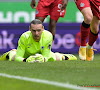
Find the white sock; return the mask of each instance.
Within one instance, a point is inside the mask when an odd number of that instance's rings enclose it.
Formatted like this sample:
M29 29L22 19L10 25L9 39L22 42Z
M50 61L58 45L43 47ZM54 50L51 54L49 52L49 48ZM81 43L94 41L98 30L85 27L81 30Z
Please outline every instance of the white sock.
M86 46L79 46L82 48L86 48Z

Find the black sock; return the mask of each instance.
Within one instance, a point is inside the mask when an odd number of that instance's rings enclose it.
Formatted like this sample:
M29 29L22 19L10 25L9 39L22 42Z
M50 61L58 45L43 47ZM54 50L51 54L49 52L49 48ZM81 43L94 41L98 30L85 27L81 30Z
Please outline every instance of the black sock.
M86 24L83 20L82 25L83 27L88 28L90 27L90 24Z

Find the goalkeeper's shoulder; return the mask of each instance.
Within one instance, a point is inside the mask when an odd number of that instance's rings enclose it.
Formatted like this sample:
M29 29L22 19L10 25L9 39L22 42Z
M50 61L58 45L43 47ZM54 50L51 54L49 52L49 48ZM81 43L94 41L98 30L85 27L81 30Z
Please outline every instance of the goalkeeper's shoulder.
M52 34L50 34L52 33L46 30L44 30L43 33L43 38L51 40L50 39L52 40L53 38Z
M27 31L25 32L20 36L24 38L29 38L31 35L31 31Z

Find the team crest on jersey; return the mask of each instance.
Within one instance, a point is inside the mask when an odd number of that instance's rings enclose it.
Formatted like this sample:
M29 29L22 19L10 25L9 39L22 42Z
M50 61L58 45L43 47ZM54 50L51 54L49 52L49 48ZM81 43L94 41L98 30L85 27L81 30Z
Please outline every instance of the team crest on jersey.
M44 46L42 46L41 48L43 51L44 47Z
M84 3L81 2L80 7L84 7Z
M36 14L40 13L38 12L40 11L36 10Z

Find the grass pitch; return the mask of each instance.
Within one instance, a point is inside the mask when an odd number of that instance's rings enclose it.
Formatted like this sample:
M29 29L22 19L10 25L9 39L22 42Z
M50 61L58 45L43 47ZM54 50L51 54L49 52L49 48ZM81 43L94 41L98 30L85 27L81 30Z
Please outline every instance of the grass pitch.
M27 77L41 79L52 81L54 81L62 83L67 83L83 87L89 87L93 88L94 87L98 89L100 89L100 56L99 54L95 54L95 56L94 60L89 62L87 61L83 61L79 60L78 55L76 55L78 59L77 61L61 61L55 62L37 63L28 63L18 62L0 61L0 73L6 73L6 74L22 76ZM71 90L73 89L59 87L45 84L39 83L31 82L20 80L15 79L11 78L8 78L0 76L0 90L33 90L66 90Z

